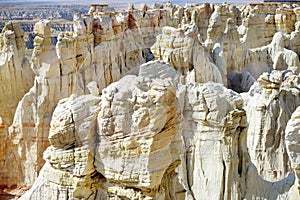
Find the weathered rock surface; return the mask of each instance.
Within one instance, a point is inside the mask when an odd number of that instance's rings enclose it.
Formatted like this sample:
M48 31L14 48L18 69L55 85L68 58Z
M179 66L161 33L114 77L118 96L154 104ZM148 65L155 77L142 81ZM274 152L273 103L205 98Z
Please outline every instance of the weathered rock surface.
M294 187L297 188L298 195L300 192L300 158L299 160L300 154L300 149L299 147L300 143L299 124L299 107L298 107L293 114L291 118L288 122L286 129L286 133L285 137L287 150L290 160L292 169L293 169L295 174L296 174L296 179Z
M87 15L76 14L73 19L74 31L59 33L56 47L51 42L51 23L46 20L38 22L35 26L34 48L30 65L35 74L33 86L19 102L13 119L8 117L12 125L0 122L6 144L2 161L13 163L9 168L0 169L5 181L3 185L33 186L21 199L135 199L299 199L297 165L298 157L294 139L298 133L297 112L291 118L292 114L300 104L299 93L299 53L298 49L299 15L296 4L254 4L241 8L227 4L213 6L209 4L180 7L170 2L164 5L155 4L152 9L143 4L138 10L131 4L127 11L119 12L105 4L93 4ZM252 46L248 44L252 27L238 27L242 22L242 17L259 21L261 28L266 22L270 25L261 35L262 39ZM153 59L159 60L142 64Z
M186 26L182 28L177 29L170 27L165 27L162 32L162 34L157 36L156 42L151 48L155 58L169 63L177 69L182 75L183 83L196 82L204 83L205 82L212 81L222 83L222 78L219 70L214 64L210 62L208 58L205 54L204 48L202 46L199 42L197 37L198 31L197 26Z
M51 25L52 41L55 45L57 41L57 36L60 32L73 31L73 25L72 21L74 13L86 14L90 6L86 5L72 5L74 4L66 5L56 5L30 4L32 5L24 4L5 4L5 2L1 5L0 12L0 32L4 27L5 23L12 21L19 23L21 27L25 32L24 37L27 49L33 49L33 45L34 29L35 23L42 19L47 20L51 20Z
M99 111L99 107L100 97L92 95L85 95L77 97L73 94L70 98L62 99L58 104L53 114L50 128L49 137L50 147L48 147L44 153L44 158L46 162L40 173L39 177L32 189L24 196L20 199L49 199L49 197L57 199L76 199L80 198L89 199L96 199L97 184L96 179L91 178L97 175L93 163L95 158L94 153L97 129L96 126L97 115Z
M247 115L249 125L247 139L247 144L250 156L260 175L269 181L277 181L287 176L291 171L284 138L286 125L295 109L300 105L299 92L297 88L299 84L299 79L298 75L288 74L292 72L284 71L272 71L272 73L263 73L258 80L259 85L255 85L250 91L248 95L244 95L245 99L245 108Z
M146 198L164 199L170 189L161 187L164 176L173 172L179 163L179 155L172 155L170 146L178 130L176 123L180 120L179 110L176 106L176 72L171 66L155 62L140 66L140 76L126 76L119 81L112 84L103 90L103 95L99 97L91 95L86 95L78 97L72 96L68 99L61 100L53 113L49 135L49 141L51 145L44 153L44 158L46 162L36 183L22 199L42 199L51 196L70 199L74 198L97 199L107 196L113 196L117 198L142 199ZM159 161L161 157L165 157L163 161Z
M102 96L85 95L78 97L73 95L69 98L60 101L53 114L49 136L51 146L45 151L44 156L46 163L40 173L39 177L33 186L21 199L37 199L52 196L69 199L75 198L98 199L109 198L122 199L126 198L133 199L250 199L290 199L299 197L294 191L293 185L295 178L294 173L276 183L268 182L259 175L249 156L247 148L247 118L241 95L232 91L217 83L191 83L187 85L178 85L176 93L176 84L179 78L175 70L169 65L155 61L141 66L139 76L129 75L103 89Z
M240 95L230 90L219 84L211 83L200 84L196 83L191 83L181 92L186 92L184 106L184 124L182 132L185 152L182 156L182 160L181 167L179 171L187 193L185 199L242 199L245 188L242 186L245 181L245 177L248 158L246 145L246 131L247 123L246 114L243 108L243 101Z
M177 129L176 123L179 117L178 108L176 108L176 74L175 70L170 66L150 63L141 66L140 76L126 76L119 81L112 84L103 90L100 112L98 116L99 133L99 142L96 148L95 167L100 173L111 182L115 182L116 187L140 188L142 197L148 196L155 199L164 199L165 193L160 187L163 176L167 170L173 170L179 164L178 160L173 160L171 152L170 145L176 133Z
M29 61L25 56L25 43L23 37L24 33L19 24L10 22L6 24L0 36L0 93L1 91L0 100L0 151L1 149L0 158L0 187L4 186L17 176L19 170L16 166L12 167L14 158L14 155L9 154L10 145L7 141L7 129L12 123L14 113L19 102L25 93L32 87L33 83L34 75L30 67ZM14 170L10 170L11 166Z
M137 74L139 65L145 62L143 55L143 50L148 48L151 43L150 35L154 40L156 28L147 29L149 25L145 24L148 34L139 34L143 28L143 23L131 30L126 20L120 22L124 28L119 29L118 23L112 23L112 19L108 17L110 10L101 14L97 12L92 15L83 17L79 15L75 15L74 20L74 32L68 32L59 34L56 46L51 43L51 25L50 21L45 20L36 24L34 32L37 36L34 39L34 48L32 58L32 68L36 75L34 85L19 103L12 125L9 130L10 139L9 143L21 144L23 145L12 145L6 156L11 155L17 170L22 172L17 174L12 170L8 176L19 176L11 183L15 184L20 183L27 185L31 185L43 165L42 153L49 144L48 139L49 127L52 113L56 105L61 98L67 97L73 94L81 95L89 93L88 84L93 81L97 82L98 94L104 88L111 83L118 80L126 74ZM155 15L147 21L158 27ZM101 32L105 28L113 31L107 32ZM110 20L111 24L104 20L106 19Z
M294 24L300 19L297 19L297 8L297 4L292 4L288 5L277 3L269 3L265 4L261 3L252 3L244 8L242 13L243 19L242 26L239 27L239 32L242 37L242 42L246 44L250 48L254 48L262 46L269 44L272 40L273 35L278 31L285 34L289 34L296 29L294 29Z

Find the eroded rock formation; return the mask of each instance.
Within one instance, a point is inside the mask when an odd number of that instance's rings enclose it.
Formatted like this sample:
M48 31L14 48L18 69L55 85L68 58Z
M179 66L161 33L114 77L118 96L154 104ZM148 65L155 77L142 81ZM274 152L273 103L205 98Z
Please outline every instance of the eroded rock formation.
M273 35L278 31L285 34L289 34L296 29L294 29L294 24L298 21L297 16L299 16L298 11L299 13L297 4L266 3L250 3L249 5L243 8L243 23L239 28L239 32L242 37L242 42L246 44L250 48L254 48L262 46L269 44L272 40Z
M178 72L182 74L182 78L184 83L195 82L199 82L203 83L205 82L212 81L222 83L223 81L220 72L215 64L211 63L205 53L204 49L198 40L197 36L198 30L196 26L186 26L182 28L177 29L170 27L166 27L162 30L162 34L157 36L156 42L151 48L155 58L162 61L170 63ZM193 53L197 51L197 54Z
M299 127L298 125L299 121L299 107L298 107L293 114L287 125L286 130L286 135L285 135L287 151L289 156L292 168L294 171L296 175L296 180L294 185L295 189L295 194L299 193L300 191L300 186L299 188L300 182L300 175L299 171L300 169L299 152L300 154L299 148L300 142Z
M170 66L154 62L141 66L139 76L127 76L105 88L101 97L90 95L86 95L78 97L72 96L68 99L61 100L53 113L49 135L49 141L51 145L44 153L46 163L41 172L40 179L27 195L22 198L39 199L46 198L50 195L59 198L71 198L99 199L111 196L132 199L136 198L141 199L147 198L164 199L168 190L161 187L163 176L174 171L179 162L179 155L172 155L171 143L179 130L176 124L179 120L179 111L176 107L176 71ZM164 160L159 161L162 156ZM64 179L64 183L59 182Z
M87 15L75 14L73 20L74 31L59 33L56 46L51 43L51 22L44 19L35 25L34 47L31 59L31 67L35 75L33 86L22 83L19 87L24 89L23 94L16 97L14 106L2 105L13 114L7 116L7 122L1 121L1 133L6 141L1 156L3 162L13 162L9 172L7 167L0 170L4 186L33 186L21 199L146 199L296 199L300 196L297 186L299 177L297 136L299 127L297 121L298 110L292 114L300 104L299 93L299 13L296 4L283 5L278 3L264 4L252 4L242 7L225 4L214 6L210 4L178 6L169 2L165 5L156 4L151 8L143 4L139 10L130 4L128 10L119 12L105 4L92 5ZM1 41L1 59L8 63L5 56L8 51L18 59L11 66L17 65L21 48L10 48L8 44L23 45L22 34L12 40L7 40L12 31L5 31ZM27 74L24 79L30 83L33 74ZM253 30L261 31L253 36Z
M180 89L180 93L185 93L182 99L185 107L183 112L184 122L182 133L185 151L182 157L180 176L187 192L186 199L241 199L244 188L240 186L245 182L246 169L248 162L248 158L246 146L246 129L247 125L246 114L243 108L243 101L240 95L226 88L220 84L212 83L198 84L200 83L192 83Z
M287 174L291 171L286 150L285 142L284 138L286 125L292 114L299 105L299 92L297 88L299 84L299 79L297 75L288 74L292 72L284 71L275 71L275 70L270 73L263 73L258 80L259 85L255 85L250 91L249 96L245 96L246 108L249 126L248 128L247 145L251 159L257 168L260 175L270 181L277 181L287 176ZM278 162L278 160L282 160L282 162Z
M1 151L0 156L0 165L1 169L0 176L0 187L7 185L9 186L14 185L9 180L16 177L19 169L15 164L14 166L15 155L9 153L9 149L11 148L11 144L7 142L8 137L13 139L13 136L7 134L7 129L12 123L14 113L19 102L32 86L34 78L34 75L30 67L29 61L25 56L25 42L23 37L24 33L19 24L11 22L6 24L0 36L0 93L1 91L0 100L0 119L1 123L0 128L0 147ZM17 147L17 141L12 143ZM14 177L10 175L15 174Z

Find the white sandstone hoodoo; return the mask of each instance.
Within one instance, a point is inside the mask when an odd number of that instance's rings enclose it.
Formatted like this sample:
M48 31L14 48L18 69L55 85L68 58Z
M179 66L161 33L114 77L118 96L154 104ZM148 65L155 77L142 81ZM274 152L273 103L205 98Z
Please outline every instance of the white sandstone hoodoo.
M31 60L27 60L23 32L17 23L8 23L0 35L0 151L0 191L17 191L22 187L31 187L20 199L24 200L47 199L144 199L151 200L212 199L229 200L254 199L291 200L300 198L299 181L299 164L300 156L299 133L300 127L298 120L300 102L299 55L299 4L265 3L252 3L248 5L212 4L178 6L170 2L164 5L155 4L152 8L143 4L139 10L132 4L126 11L119 11L104 4L93 4L87 15L75 14L73 20L74 31L59 33L56 45L51 44L51 20L40 20L34 27L35 38Z

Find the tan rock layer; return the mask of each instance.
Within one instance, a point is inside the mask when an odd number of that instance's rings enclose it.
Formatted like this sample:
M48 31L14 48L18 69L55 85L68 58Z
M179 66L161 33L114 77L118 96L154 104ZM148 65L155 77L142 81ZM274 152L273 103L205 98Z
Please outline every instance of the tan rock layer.
M271 33L261 41L267 45L251 50L240 40L236 25L241 23L240 18L242 14L237 7L225 4L216 7L204 5L207 16L199 15L203 7L197 5L180 8L169 3L164 6L156 5L151 9L145 6L138 10L131 6L128 11L119 13L105 5L92 6L88 16L74 15L74 32L60 33L56 47L52 46L50 40L50 21L41 21L35 25L35 46L32 57L32 68L36 74L34 85L19 103L13 123L8 132L7 148L4 159L13 163L9 172L2 170L9 177L16 177L9 184L31 185L40 170L40 175L33 187L23 198L28 199L58 198L113 199L239 199L246 198L289 199L295 175L285 176L291 171L284 143L284 132L286 123L298 104L298 85L299 59L297 53L297 30L286 36L281 33ZM214 81L228 85L237 79L242 85L239 91L247 91L259 75L258 82L247 93L240 95L219 84L205 82ZM140 66L145 60L151 58L149 50L153 43L152 51L155 57L167 63L153 62ZM203 35L202 16L205 23L209 17L207 37L203 45ZM283 21L280 30L290 31L291 24ZM251 15L261 14L257 6L249 9ZM273 24L272 17L263 17L267 23ZM42 152L47 148L44 155L46 163L43 168ZM280 180L273 184L266 180ZM0 126L7 130L1 119ZM273 36L271 44L265 42ZM280 19L287 18L280 14ZM260 76L265 71L269 72Z
M0 151L1 149L0 158L0 186L12 186L18 182L10 182L11 178L18 180L18 171L20 170L16 165L12 164L15 157L8 149L10 148L10 144L6 139L13 137L7 133L8 127L12 124L14 113L19 102L26 92L32 87L34 75L30 67L29 60L25 56L25 50L24 33L19 24L11 22L7 23L0 34L0 110L0 119L1 123L0 130Z

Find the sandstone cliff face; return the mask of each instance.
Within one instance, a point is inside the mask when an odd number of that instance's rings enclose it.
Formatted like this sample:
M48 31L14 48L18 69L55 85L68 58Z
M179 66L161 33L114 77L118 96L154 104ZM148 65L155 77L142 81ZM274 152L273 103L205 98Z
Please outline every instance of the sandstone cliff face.
M13 23L7 23L0 35L0 93L1 91L0 100L0 122L1 120L0 137L1 141L0 146L1 151L0 156L0 163L1 170L0 177L1 186L9 183L11 178L16 178L10 176L10 172L15 174L20 170L12 163L16 156L9 154L10 145L7 141L7 137L12 138L13 136L7 134L7 129L12 122L14 113L19 102L23 96L30 88L33 84L33 73L30 67L29 61L25 57L25 43L23 37L24 33L19 24ZM13 170L9 170L10 166L14 165Z
M292 114L299 105L299 91L296 89L299 81L297 75L287 75L287 72L281 71L272 71L271 74L264 73L258 80L259 85L254 88L248 97L245 98L246 104L245 108L247 112L249 126L248 129L247 144L252 162L254 163L257 168L260 175L270 181L276 181L286 177L290 170L290 163L289 165L285 144L284 136L286 125ZM276 162L281 159L284 162Z
M270 37L251 49L240 35L241 16L247 17L250 12L271 12L282 13L287 7L276 10L280 4L270 4L270 8L259 4L263 9L247 7L241 10L234 6L225 4L214 6L208 4L182 7L169 4L156 5L151 9L144 5L138 10L131 6L126 11L118 13L105 5L92 5L88 15L74 15L74 32L60 32L56 46L51 45L50 21L41 21L35 25L35 35L31 66L35 74L34 85L22 98L16 110L13 122L8 131L5 160L11 157L14 164L6 176L15 178L9 184L29 185L33 187L20 199L128 199L299 199L299 191L294 183L299 177L297 164L298 160L296 138L298 131L297 112L291 117L299 104L299 61L298 42L299 23L292 19L283 22L284 28L276 24L277 33L270 33ZM159 61L143 63L154 58ZM292 7L296 17L298 12ZM295 30L290 29L292 22Z
M31 185L43 165L43 152L49 144L48 139L49 127L52 114L56 105L61 98L67 97L73 94L81 95L89 93L88 83L95 81L97 86L90 85L90 89L99 94L101 90L111 83L118 80L126 74L137 74L139 65L145 62L143 55L143 50L148 48L151 43L151 37L155 38L155 27L159 27L158 22L153 14L151 19L147 22L154 25L150 29L146 23L145 28L148 34L139 34L143 28L143 24L138 24L138 26L131 30L126 20L114 23L105 21L104 19L113 20L107 17L107 13L100 14L97 12L89 16L83 17L80 15L74 15L74 32L68 32L59 34L56 46L51 43L51 22L46 20L40 22L35 25L34 33L37 35L34 39L34 47L31 66L36 76L34 81L34 85L19 103L12 124L9 129L10 140L8 140L9 146L5 157L10 156L14 163L14 169L20 172L13 171L7 172L7 177L16 177L10 181L11 185L17 184ZM118 30L120 24L124 27Z
M300 146L299 139L299 125L298 127L299 119L299 107L298 107L293 114L291 118L288 122L286 129L286 135L285 135L287 151L289 156L292 168L294 171L296 175L295 186L294 184L295 190L295 197L298 192L299 194L300 176L299 171L300 167L299 156L299 144Z
M22 198L27 199L49 199L53 198L58 199L72 199L76 198L95 199L97 187L97 181L91 178L97 175L93 164L94 160L94 152L96 136L96 125L97 115L99 111L99 103L101 99L99 97L92 95L86 95L78 97L73 94L70 98L62 99L58 104L53 114L49 132L49 139L50 145L44 153L45 164L41 170L40 175L38 179L32 188L37 191L27 194Z
M73 31L73 25L72 21L74 13L86 14L90 6L86 5L54 5L31 4L32 5L24 4L8 4L2 3L0 10L0 31L2 31L4 27L5 23L11 21L18 22L25 33L24 37L26 41L26 47L29 49L33 49L33 40L34 34L33 34L35 23L42 19L46 19L51 20L52 24L51 25L52 41L55 45L57 36L60 32Z
M214 83L178 85L176 91L178 76L174 68L163 63L151 62L141 66L139 76L129 75L105 88L101 96L85 95L78 97L73 95L69 98L60 101L53 114L49 136L50 146L44 153L45 164L38 178L33 186L21 199L38 199L53 196L66 199L122 199L126 198L133 199L240 199L244 198L249 199L290 199L299 197L292 187L296 176L291 175L275 183L268 182L259 175L249 156L247 148L247 119L246 112L243 108L243 100L241 96L219 84Z
M179 111L176 107L176 71L170 66L155 62L141 66L139 76L129 75L105 88L101 97L86 95L78 97L72 96L70 98L61 100L53 113L49 135L49 141L51 145L44 153L45 164L38 179L33 187L23 198L28 199L43 199L52 196L65 199L79 198L92 199L108 199L112 198L121 199L125 198L132 199L166 199L169 188L161 187L166 176L174 172L179 163L179 155L174 155L171 146L178 129L176 124L179 120ZM159 159L164 156L164 160Z
M172 154L170 147L177 130L177 125L179 114L176 105L176 71L170 66L157 63L149 64L141 66L139 77L127 76L103 90L100 112L98 116L99 133L99 141L96 148L95 164L97 171L101 173L108 181L114 183L114 187L119 188L137 188L141 191L135 193L142 199L147 197L157 199L165 199L167 188L165 192L161 186L162 180L165 173L174 171L179 162L179 157ZM127 194L121 195L116 191L118 195L133 199ZM164 160L160 160L163 156Z
M182 132L185 152L182 156L181 164L179 173L183 183L187 191L185 199L241 199L245 188L242 186L245 181L245 176L248 159L246 145L246 132L247 122L245 112L242 108L243 102L240 95L225 88L221 84L209 83L203 84L191 83L181 92L185 92L184 112L183 111L184 123Z
M222 78L219 70L214 64L210 62L208 57L205 54L204 49L197 39L198 30L196 26L186 26L181 29L177 29L169 27L165 27L162 32L162 34L157 36L156 42L151 48L155 58L171 64L175 67L178 72L182 74L182 83L196 82L200 82L202 83L206 82L211 81L222 83Z
M257 3L252 3L243 9L243 21L242 26L239 27L239 32L242 37L242 42L246 44L250 48L254 48L266 45L270 43L274 34L278 31L287 34L289 34L296 29L294 29L294 24L300 19L297 19L298 13L297 8L297 4L293 5L288 5L277 3L269 3L265 4Z

